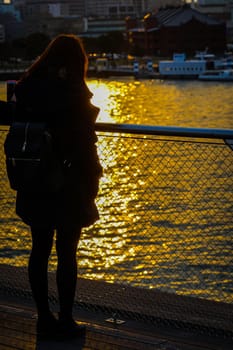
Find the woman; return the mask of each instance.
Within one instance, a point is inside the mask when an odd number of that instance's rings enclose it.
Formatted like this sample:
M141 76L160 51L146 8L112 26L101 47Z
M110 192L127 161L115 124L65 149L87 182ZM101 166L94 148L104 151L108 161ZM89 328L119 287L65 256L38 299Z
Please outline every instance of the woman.
M72 311L76 287L77 273L76 251L80 236L82 227L92 225L98 218L98 211L95 204L95 199L102 170L98 157L96 146L95 123L99 109L91 104L90 100L92 96L85 82L85 78L87 67L87 58L83 47L80 41L76 36L62 34L55 38L17 84L15 89L16 105L16 121L28 121L33 122L42 121L46 122L54 139L56 150L61 161L64 165L65 177L65 185L55 193L45 191L39 192L33 192L17 191L16 211L23 221L31 227L32 241L32 248L29 261L29 279L38 314L37 328L38 334L52 335L58 331L68 335L78 335L82 333L81 327L73 320ZM48 282L47 277L48 261L51 251L55 230L56 232L56 248L58 260L57 271L57 285L60 305L59 320L54 317L49 308L48 297Z

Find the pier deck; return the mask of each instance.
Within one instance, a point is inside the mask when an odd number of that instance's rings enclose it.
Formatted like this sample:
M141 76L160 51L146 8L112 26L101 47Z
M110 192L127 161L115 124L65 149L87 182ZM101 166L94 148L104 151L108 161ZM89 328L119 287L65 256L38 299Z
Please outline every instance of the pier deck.
M69 350L73 349L92 350L154 350L158 349L165 350L233 350L233 304L220 303L155 291L81 279L78 280L77 300L75 307L75 318L87 326L86 339L60 341L42 340L37 339L35 329L36 321L35 308L31 298L27 278L26 269L0 265L0 315L0 350L7 350L55 350ZM53 311L57 312L57 304L54 274L50 273L51 303Z

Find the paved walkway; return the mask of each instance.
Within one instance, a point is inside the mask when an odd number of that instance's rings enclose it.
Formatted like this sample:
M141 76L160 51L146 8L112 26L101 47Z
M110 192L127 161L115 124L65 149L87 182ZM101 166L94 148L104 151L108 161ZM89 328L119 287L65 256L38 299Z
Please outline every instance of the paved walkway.
M75 308L75 318L87 326L87 331L85 339L69 341L39 341L35 334L36 315L35 308L32 301L27 279L26 269L10 267L6 265L0 265L0 272L0 350L26 350L30 349L37 350L61 350L78 349L87 350L149 350L153 349L168 350L233 350L233 305L206 301L194 298L190 298L154 291L128 287L100 282L79 279ZM57 313L57 302L54 275L50 274L50 300L53 311Z

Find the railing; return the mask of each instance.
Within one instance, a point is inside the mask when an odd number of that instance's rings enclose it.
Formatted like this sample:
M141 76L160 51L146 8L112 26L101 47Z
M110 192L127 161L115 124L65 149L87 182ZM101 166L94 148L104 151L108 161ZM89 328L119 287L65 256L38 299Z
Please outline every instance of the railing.
M233 303L233 269L232 264L233 218L233 153L231 144L233 139L233 130L156 127L99 123L96 127L98 132L98 151L104 170L97 202L100 213L100 220L93 226L84 230L78 253L79 273L82 277L129 285L144 288L154 288L168 292ZM27 228L16 216L14 212L15 193L9 189L4 163L3 144L8 127L2 126L0 133L0 160L1 176L0 194L1 198L0 211L0 233L2 240L0 262L18 266L26 266L30 247L30 236ZM56 262L54 250L50 262L50 269L54 271Z

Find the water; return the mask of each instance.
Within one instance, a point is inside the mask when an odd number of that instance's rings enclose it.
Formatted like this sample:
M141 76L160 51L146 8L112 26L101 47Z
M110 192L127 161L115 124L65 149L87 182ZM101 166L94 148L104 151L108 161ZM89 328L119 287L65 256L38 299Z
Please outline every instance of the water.
M90 81L89 86L95 93L93 101L102 107L100 115L98 120L123 123L144 124L166 126L196 127L211 128L233 128L233 105L232 101L233 91L233 83L217 83L193 81L170 81L148 80L137 81L126 79L119 81Z
M133 78L124 78L116 80L89 80L88 84L91 90L94 94L92 101L101 108L98 121L125 123L157 125L164 126L198 127L209 128L233 128L233 105L232 101L233 91L233 83L200 82L198 81L170 81L148 80L135 81ZM6 88L5 84L0 82L0 99L6 99Z
M104 279L110 282L129 282L134 285L173 291L183 294L196 295L232 302L233 282L232 252L230 243L232 238L232 163L227 170L220 165L231 154L228 148L220 144L213 147L207 144L163 143L142 139L106 138L100 136L99 150L105 173L102 180L98 203L101 213L101 219L93 228L84 231L78 254L79 260L79 271L83 277L99 279ZM194 81L157 81L149 80L135 81L129 78L114 80L89 80L88 84L94 94L93 103L102 108L97 121L170 126L220 128L233 128L233 83L210 83ZM4 201L0 222L4 228L8 227L6 235L0 227L2 237L0 262L18 266L26 266L31 242L26 225L14 220L14 196L10 194L5 201L4 191L8 193L7 180L3 179L0 194ZM50 269L55 270L56 258L54 250L50 262ZM5 99L5 83L0 85L0 99ZM207 155L208 163L203 165L202 154ZM221 179L219 188L214 181L216 177ZM190 157L186 159L189 147L191 150ZM216 199L223 204L216 207ZM147 157L140 160L146 153Z

